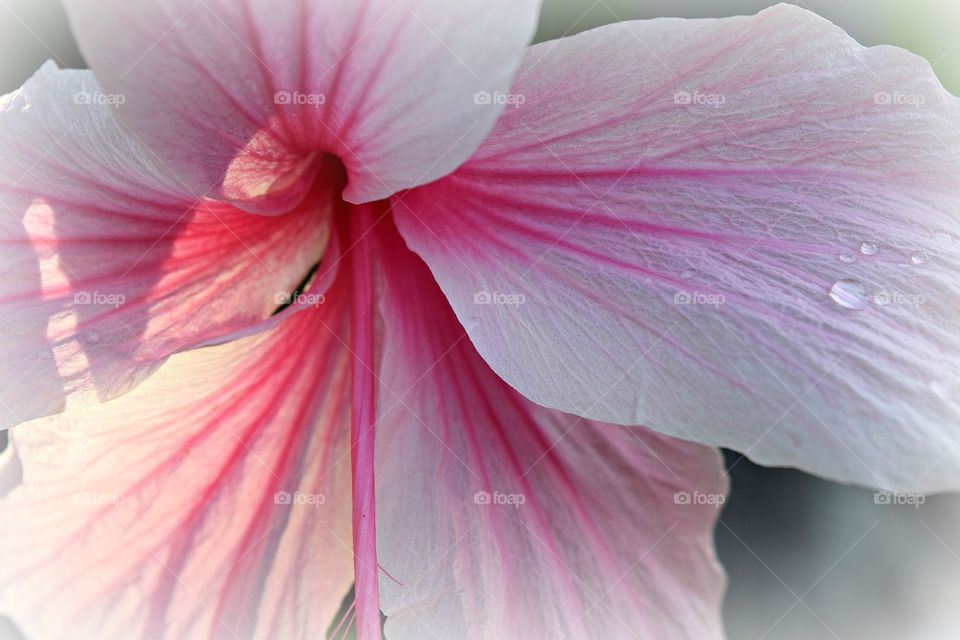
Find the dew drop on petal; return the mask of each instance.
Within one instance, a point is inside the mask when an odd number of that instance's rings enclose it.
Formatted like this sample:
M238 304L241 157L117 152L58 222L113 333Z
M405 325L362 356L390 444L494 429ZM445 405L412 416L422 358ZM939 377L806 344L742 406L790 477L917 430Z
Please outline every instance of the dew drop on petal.
M860 249L861 253L865 255L870 255L870 256L878 254L880 250L879 243L875 241L865 241L861 243Z
M911 256L911 261L915 264L919 265L927 263L929 260L929 255L923 250L914 252Z
M848 252L842 252L838 257L841 262L848 264L856 262L856 257L852 254Z
M687 280L691 279L694 277L695 273L692 269L688 269L683 271L680 275L681 278Z
M83 333L83 340L90 344L95 344L99 343L101 339L101 335L99 331L95 330L89 330Z
M935 238L937 242L943 245L948 245L952 244L954 239L950 234L943 232L936 234Z
M834 283L830 290L829 294L832 300L842 307L856 310L861 309L866 305L867 299L867 294L866 289L862 283L856 280L850 279L841 279Z

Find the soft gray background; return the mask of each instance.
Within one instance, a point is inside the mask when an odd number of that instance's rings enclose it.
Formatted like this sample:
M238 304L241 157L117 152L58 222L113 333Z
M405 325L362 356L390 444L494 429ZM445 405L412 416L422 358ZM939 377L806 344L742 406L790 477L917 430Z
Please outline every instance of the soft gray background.
M759 468L733 454L727 457L734 489L717 531L718 551L731 579L724 612L730 640L804 640L821 638L847 640L954 640L960 637L960 495L932 497L920 508L875 505L872 491L829 483L795 471ZM801 4L836 22L865 44L897 44L930 59L945 85L957 94L960 88L960 4L952 0L833 0L811 0ZM0 0L0 93L15 89L46 59L53 58L65 66L83 66L58 3L52 0ZM754 12L772 3L753 0L696 1L574 0L546 0L538 39L553 38L617 20L662 16L715 17ZM0 617L0 640L20 637L7 621Z

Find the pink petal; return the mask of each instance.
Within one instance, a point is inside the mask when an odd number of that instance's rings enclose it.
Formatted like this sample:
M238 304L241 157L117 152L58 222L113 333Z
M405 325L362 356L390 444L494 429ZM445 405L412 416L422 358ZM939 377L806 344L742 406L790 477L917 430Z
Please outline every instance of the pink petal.
M641 427L627 428L584 420L534 405L501 381L477 354L424 265L395 237L385 237L383 312L386 350L383 362L377 452L378 551L383 570L380 581L387 639L456 638L594 639L645 638L721 638L720 601L724 579L713 553L711 530L726 489L717 451L665 437Z
M337 154L348 168L351 179L344 196L355 202L374 200L445 175L469 157L493 126L504 100L474 100L477 91L504 96L536 23L539 0L364 0L349 2L275 2L268 0L170 0L160 3L143 0L71 0L66 3L85 56L108 91L126 96L117 112L124 122L200 194L209 190L250 210L280 212L299 199L310 182L318 152Z
M325 306L293 315L273 330L226 345L176 355L137 389L114 401L22 425L11 432L24 480L0 500L0 611L11 616L30 638L156 639L161 638L321 638L352 584L348 426L349 376L347 353L340 342L347 334L346 291L333 289Z
M65 401L103 400L121 394L141 379L170 353L256 324L278 307L277 295L295 288L322 253L327 238L336 181L321 181L300 209L275 219L254 216L214 200L195 201L120 130L108 107L88 100L101 92L89 72L58 70L49 63L19 90L0 100L0 236L0 326L4 338L0 374L0 428L63 409Z
M862 48L835 26L799 8L781 5L754 16L719 20L660 20L619 24L532 48L511 91L526 97L522 107L508 110L476 157L451 177L412 193L398 208L398 224L411 247L425 257L481 354L504 379L535 402L594 419L648 425L670 435L738 449L763 464L795 466L836 479L907 490L960 488L960 242L956 242L960 196L960 102L942 89L925 61L895 47ZM864 242L879 241L879 255L860 254ZM483 291L501 295L475 305L474 296Z

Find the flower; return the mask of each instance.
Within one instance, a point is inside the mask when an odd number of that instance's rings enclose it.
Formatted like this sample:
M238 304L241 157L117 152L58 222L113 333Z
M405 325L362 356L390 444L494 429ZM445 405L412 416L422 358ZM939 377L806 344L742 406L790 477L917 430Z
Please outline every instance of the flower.
M334 634L355 622L360 639L379 637L381 609L388 638L722 637L719 608L723 580L709 535L727 488L715 446L732 446L757 460L894 491L932 491L960 487L957 300L960 108L921 59L894 48L865 49L812 13L782 4L752 17L621 23L528 48L538 3L514 0L288 3L172 0L164 3L70 0L67 9L94 74L46 67L0 104L2 260L4 426L19 425L0 465L0 606L35 638L314 638L328 628L354 582L357 600ZM924 301L909 305L871 303L881 289Z

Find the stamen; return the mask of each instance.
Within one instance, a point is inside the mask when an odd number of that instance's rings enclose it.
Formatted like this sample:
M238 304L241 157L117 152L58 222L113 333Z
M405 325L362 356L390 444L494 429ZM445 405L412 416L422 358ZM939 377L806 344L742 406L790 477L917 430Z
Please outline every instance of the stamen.
M351 454L352 464L353 510L353 536L356 589L356 629L358 640L381 639L381 626L378 584L378 568L376 544L374 457L375 416L374 331L374 297L371 230L375 222L375 208L364 204L351 212L350 227L351 250L350 257L353 288L351 336L353 357L352 368Z

